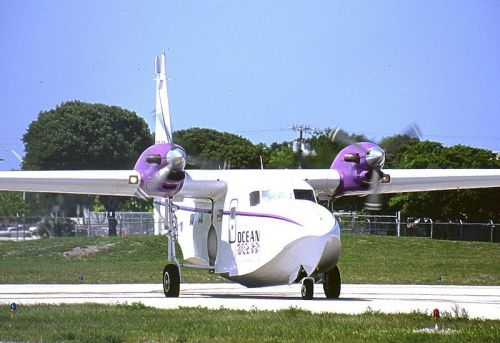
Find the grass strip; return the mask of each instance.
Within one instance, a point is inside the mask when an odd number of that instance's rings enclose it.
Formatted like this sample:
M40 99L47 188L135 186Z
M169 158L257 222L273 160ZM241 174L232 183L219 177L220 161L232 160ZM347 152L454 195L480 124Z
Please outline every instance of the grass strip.
M0 305L0 341L63 342L207 342L245 341L284 342L305 341L384 342L498 342L500 338L500 321L484 320L472 320L463 315L457 317L451 313L445 313L439 322L440 327L448 330L440 333L423 333L420 329L434 327L434 323L430 315L421 313L403 314L384 314L376 312L368 312L361 315L315 314L294 308L278 311L238 311L225 309L211 310L203 308L183 308L175 310L164 310L147 307L141 304L107 306L94 304L83 305L40 305L19 307L15 319L10 317L8 306Z
M13 242L9 241L0 241L0 283L79 283L79 275L84 275L86 283L161 283L161 273L166 262L166 238L162 236L145 236L141 237L126 237L60 238ZM391 237L351 234L342 234L342 253L339 265L344 283L389 283L477 285L500 285L500 244L493 243L445 241L408 237ZM204 271L185 269L182 274L184 282L225 282L222 278Z

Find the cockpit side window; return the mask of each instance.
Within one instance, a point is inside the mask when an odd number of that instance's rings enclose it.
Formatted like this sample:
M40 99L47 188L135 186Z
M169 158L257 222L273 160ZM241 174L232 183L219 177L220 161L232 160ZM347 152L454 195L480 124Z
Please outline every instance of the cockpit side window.
M255 206L259 204L260 202L260 192L258 191L254 191L250 193L249 198L250 202L250 206Z
M294 195L295 199L304 200L308 200L314 202L316 202L316 199L313 190L305 189L294 189Z

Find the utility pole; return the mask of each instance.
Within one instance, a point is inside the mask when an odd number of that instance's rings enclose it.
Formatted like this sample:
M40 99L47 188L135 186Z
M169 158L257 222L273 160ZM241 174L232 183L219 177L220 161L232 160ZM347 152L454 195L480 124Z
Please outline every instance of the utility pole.
M297 124L292 126L292 130L299 133L299 137L295 142L297 143L297 147L295 151L295 146L293 151L298 153L299 155L299 159L298 168L302 170L303 158L303 153L305 140L304 137L304 133L312 134L316 131L315 129L306 124L302 124L298 125Z

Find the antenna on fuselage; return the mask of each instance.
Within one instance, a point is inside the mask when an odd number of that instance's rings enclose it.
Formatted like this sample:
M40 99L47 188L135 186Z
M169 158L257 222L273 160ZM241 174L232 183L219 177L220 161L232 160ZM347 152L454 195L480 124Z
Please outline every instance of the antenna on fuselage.
M172 143L172 137L171 122L168 99L167 88L166 65L166 54L164 53L156 57L156 110L155 115L156 119L155 124L155 143Z

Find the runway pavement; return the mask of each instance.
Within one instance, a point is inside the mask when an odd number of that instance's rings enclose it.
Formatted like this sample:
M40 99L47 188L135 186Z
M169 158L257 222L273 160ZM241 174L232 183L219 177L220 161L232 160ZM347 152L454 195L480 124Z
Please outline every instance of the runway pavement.
M314 300L302 300L300 296L300 285L270 287L249 289L236 284L224 283L222 284L181 284L181 293L179 298L164 298L162 284L112 284L36 285L0 285L0 303L7 304L14 302L19 305L43 303L60 304L96 303L111 304L140 302L147 306L162 308L195 307L242 309L276 310L294 307L314 312L331 312L357 314L370 310L388 313L408 313L414 311L423 311L429 313L436 307L441 311L455 312L464 309L471 318L500 319L500 286L394 285L346 284L342 286L341 298L336 300L325 299L321 284L315 286Z

